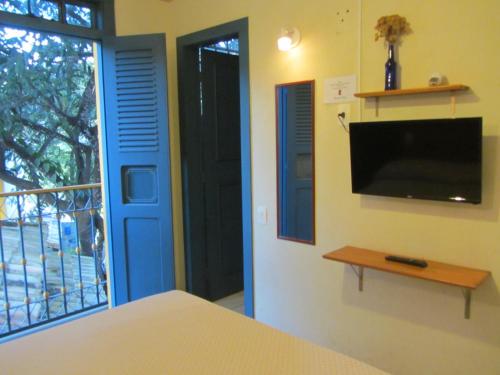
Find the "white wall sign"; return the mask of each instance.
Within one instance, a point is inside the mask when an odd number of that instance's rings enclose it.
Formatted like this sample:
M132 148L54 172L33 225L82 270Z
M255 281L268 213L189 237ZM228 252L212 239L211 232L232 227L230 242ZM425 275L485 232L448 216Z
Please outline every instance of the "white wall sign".
M356 75L351 75L349 76L341 76L325 79L324 96L324 103L342 103L351 102L355 100L354 94L356 91Z

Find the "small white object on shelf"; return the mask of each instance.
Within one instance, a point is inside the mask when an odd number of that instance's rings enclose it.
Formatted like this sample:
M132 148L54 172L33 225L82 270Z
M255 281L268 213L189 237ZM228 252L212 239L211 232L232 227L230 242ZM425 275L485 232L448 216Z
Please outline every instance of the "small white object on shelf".
M442 74L437 72L433 73L432 73L430 77L428 82L429 86L438 86L443 84L444 82L444 78Z

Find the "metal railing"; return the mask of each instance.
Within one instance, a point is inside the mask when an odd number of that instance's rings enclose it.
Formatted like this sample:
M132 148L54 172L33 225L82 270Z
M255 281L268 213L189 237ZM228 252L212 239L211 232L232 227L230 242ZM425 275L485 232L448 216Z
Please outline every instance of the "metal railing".
M49 189L41 189L8 193L0 193L0 337L5 336L46 323L107 304L102 195L100 184L91 184Z

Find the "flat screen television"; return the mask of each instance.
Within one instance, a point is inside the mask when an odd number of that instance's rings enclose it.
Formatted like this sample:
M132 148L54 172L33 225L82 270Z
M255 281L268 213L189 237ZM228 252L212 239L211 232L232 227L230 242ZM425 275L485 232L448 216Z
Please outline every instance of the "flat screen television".
M477 204L481 203L482 179L482 118L469 118L370 122L350 123L350 143L352 192L361 194L470 203Z

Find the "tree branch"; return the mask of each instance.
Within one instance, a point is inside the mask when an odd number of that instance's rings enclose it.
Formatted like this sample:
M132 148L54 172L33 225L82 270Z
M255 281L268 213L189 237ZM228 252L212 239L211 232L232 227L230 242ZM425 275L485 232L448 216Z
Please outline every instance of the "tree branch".
M39 132L51 137L59 139L62 141L71 145L90 149L90 146L85 145L78 142L58 132L54 129L48 128L33 122L30 120L23 118L16 108L11 108L12 111L17 115L17 119L25 126L31 129Z
M9 184L16 186L16 188L23 190L26 190L41 189L41 186L31 181L30 181L17 177L9 172L3 169L0 169L0 179L8 183Z
M42 145L38 150L36 153L39 155L43 155L47 149L50 145L52 141L52 139L48 137Z
M72 123L73 119L72 116L71 116L66 113L53 102L46 97L38 88L34 86L31 80L26 80L27 83L30 87L32 89L36 92L40 99L42 99L45 104L49 107L55 112L59 115L65 118L68 122Z
M88 109L88 104L91 103L92 95L94 91L95 86L93 77L91 77L87 82L84 90L76 117L78 119L80 119L84 111Z
M4 133L5 134L1 134L0 143L2 144L3 148L6 148L11 149L16 153L24 160L31 163L35 164L36 158L36 157L27 150L21 146L16 142L15 142L13 138L8 136Z

